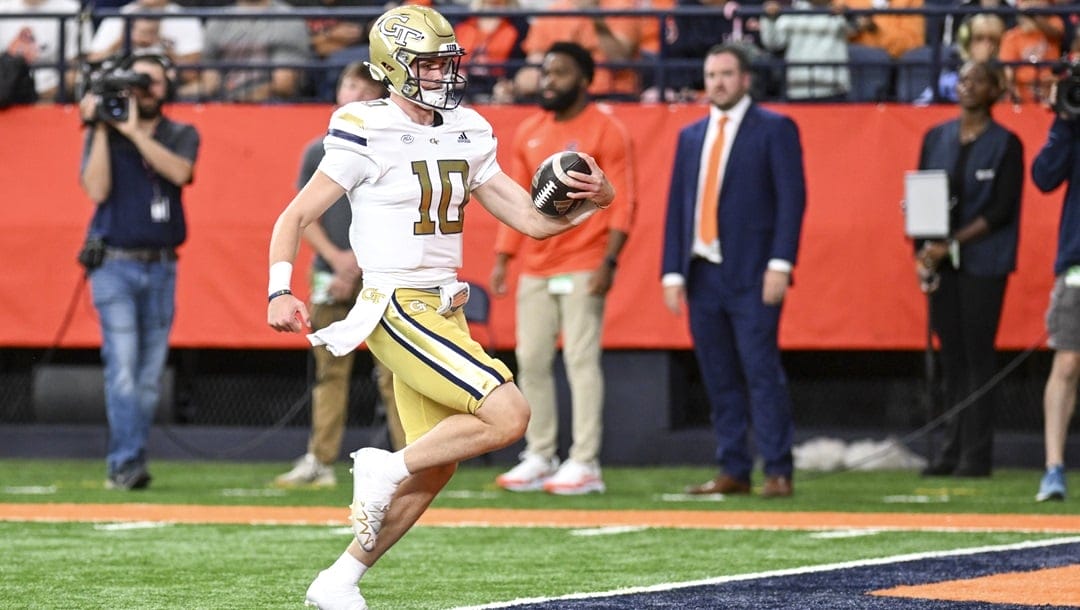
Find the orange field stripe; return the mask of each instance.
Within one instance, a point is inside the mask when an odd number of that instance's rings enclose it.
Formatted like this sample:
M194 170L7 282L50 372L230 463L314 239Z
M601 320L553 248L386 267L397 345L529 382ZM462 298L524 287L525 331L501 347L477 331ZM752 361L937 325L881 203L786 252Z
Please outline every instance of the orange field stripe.
M646 510L605 511L595 510L471 509L432 508L425 513L419 523L430 526L470 526L600 527L611 526L636 526L715 529L880 529L974 531L1021 531L1055 533L1080 533L1080 515L952 514L722 511ZM337 525L346 525L348 509L343 507L220 506L131 503L100 504L52 503L0 503L0 521L159 521L182 523Z
M953 580L923 585L902 586L870 592L879 596L956 601L968 601L1039 606L1070 606L1080 603L1080 564L1063 567L998 574L968 579Z

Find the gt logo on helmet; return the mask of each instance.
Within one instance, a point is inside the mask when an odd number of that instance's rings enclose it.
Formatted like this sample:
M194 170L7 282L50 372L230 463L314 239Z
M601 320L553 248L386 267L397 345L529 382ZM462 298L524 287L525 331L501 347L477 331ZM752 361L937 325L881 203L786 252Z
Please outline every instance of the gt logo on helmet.
M389 15L379 26L379 31L388 38L392 38L397 45L407 47L410 39L420 40L424 40L424 32L407 26L408 17L404 15Z

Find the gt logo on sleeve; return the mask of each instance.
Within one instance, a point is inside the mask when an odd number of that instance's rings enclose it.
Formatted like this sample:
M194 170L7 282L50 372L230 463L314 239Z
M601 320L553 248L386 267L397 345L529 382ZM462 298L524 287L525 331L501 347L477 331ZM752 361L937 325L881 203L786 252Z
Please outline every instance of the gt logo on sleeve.
M407 26L408 18L406 15L390 15L381 23L379 29L381 34L393 40L397 46L407 47L408 43L410 39L420 40L424 39L424 35L422 31Z

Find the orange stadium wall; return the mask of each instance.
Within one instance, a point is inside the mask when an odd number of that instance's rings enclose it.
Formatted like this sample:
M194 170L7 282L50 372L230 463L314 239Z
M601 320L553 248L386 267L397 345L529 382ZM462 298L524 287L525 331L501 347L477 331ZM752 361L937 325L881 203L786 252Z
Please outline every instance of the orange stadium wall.
M955 107L918 108L893 105L777 106L798 122L804 146L809 198L800 255L782 327L781 342L785 349L916 349L924 346L926 306L913 277L911 245L903 234L902 176L916 165L921 136L928 127L956 115ZM203 137L193 185L185 192L190 238L182 248L173 346L201 348L302 348L308 345L302 336L276 334L265 325L267 244L274 218L294 193L300 155L305 145L325 129L328 106L175 105L167 111L178 120L195 123ZM83 135L73 106L43 106L0 110L0 177L3 278L0 294L5 323L0 326L0 346L41 347L52 344L82 273L75 259L92 206L77 184ZM658 268L670 167L679 128L707 113L702 105L617 105L613 110L632 130L637 163L638 213L607 309L604 343L606 348L679 349L691 346L685 319L673 316L662 306ZM1042 337L1062 193L1040 194L1026 176L1019 267L1010 280L998 344L1004 349L1024 349ZM461 277L485 283L490 271L495 220L475 202L466 209L469 228ZM998 107L996 117L1023 139L1026 167L1043 143L1051 119L1045 109ZM100 343L94 310L85 289L75 304L72 322L61 343L64 347L94 347ZM529 107L480 107L506 148ZM495 301L492 314L497 347L512 348L514 333L513 298ZM293 287L306 294L304 271L312 253L303 251Z

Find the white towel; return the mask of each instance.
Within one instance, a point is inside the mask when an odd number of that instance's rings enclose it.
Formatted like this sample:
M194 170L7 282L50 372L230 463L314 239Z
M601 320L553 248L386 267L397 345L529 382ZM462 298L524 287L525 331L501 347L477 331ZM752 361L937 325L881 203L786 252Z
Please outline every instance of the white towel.
M355 304L345 318L306 336L313 346L325 345L332 354L339 357L352 352L369 336L382 317L388 305L394 289L374 286L364 286Z

